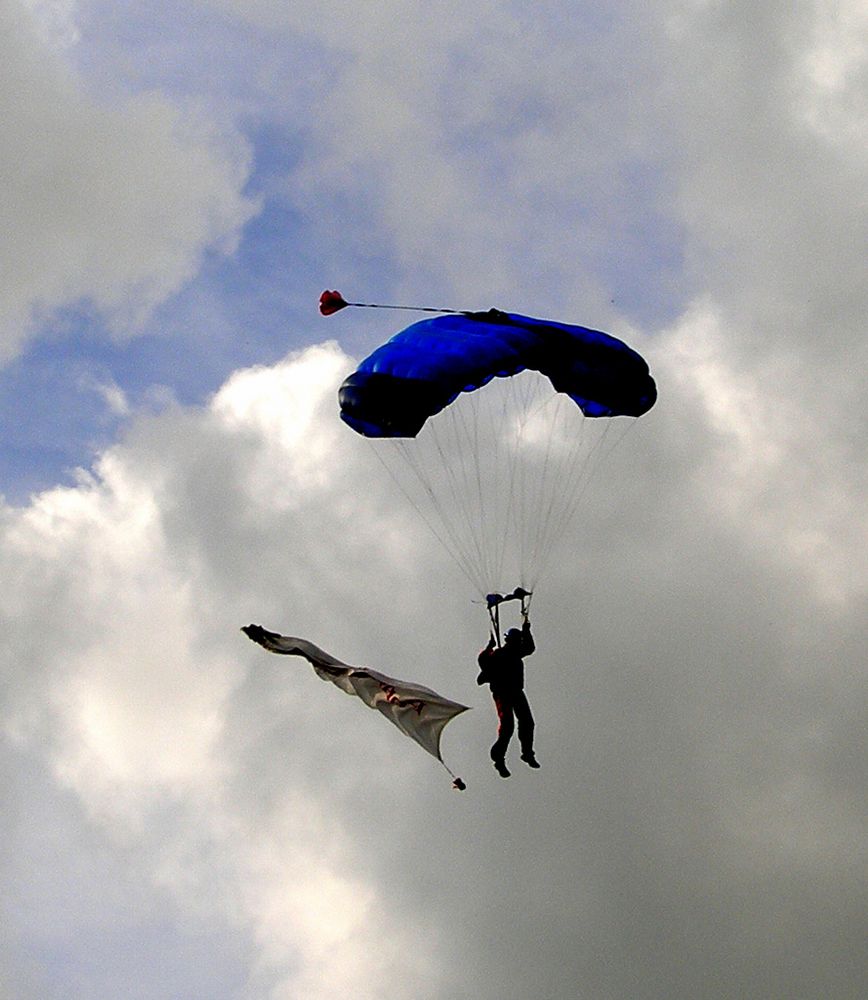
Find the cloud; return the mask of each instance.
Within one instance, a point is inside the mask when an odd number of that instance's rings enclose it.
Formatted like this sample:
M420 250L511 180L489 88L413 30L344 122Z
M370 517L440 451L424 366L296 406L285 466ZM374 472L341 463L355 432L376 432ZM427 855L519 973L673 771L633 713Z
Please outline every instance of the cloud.
M334 412L334 388L353 363L335 344L315 345L276 364L235 371L207 405L128 416L124 434L75 485L2 510L6 773L14 800L4 814L4 872L17 887L36 869L51 889L72 868L89 890L72 899L55 889L5 915L14 941L39 940L37 960L11 956L8 979L42 997L69 991L71 954L103 957L102 995L166 996L165 985L106 953L104 926L125 909L111 889L127 875L129 938L149 957L204 939L171 984L232 958L232 976L214 975L208 996L564 997L818 997L853 1000L864 992L864 761L865 535L863 317L859 42L835 26L859 22L851 5L731 5L672 3L646 16L586 21L552 4L527 17L494 4L451 19L448 6L405 5L397 18L374 8L247 5L263 25L314 45L333 72L331 89L305 121L306 155L285 189L308 224L305 252L354 277L486 301L592 323L599 314L651 359L661 399L608 461L533 603L538 650L527 666L543 770L499 780L487 761L495 714L472 677L487 623L460 578ZM445 750L470 787L458 796L427 756L298 666L265 656L236 631L250 620L308 637L341 657L425 682L475 707L446 731ZM616 316L618 283L668 286L667 309L652 295ZM38 837L61 815L77 858ZM71 946L46 898L60 902ZM118 278L118 298L142 299Z
M665 289L644 283L637 255L653 243L661 269L671 262L674 234L661 212L663 200L649 103L653 103L652 65L636 42L648 20L644 10L630 8L630 17L565 14L554 5L539 7L532 18L522 9L496 4L402 4L400 13L337 3L330 5L237 4L227 0L216 5L287 35L287 43L318 51L334 70L305 118L305 156L287 179L287 197L308 223L312 243L350 279L376 282L384 268L368 272L359 262L364 255L401 262L399 281L405 293L450 294L473 308L509 303L531 312L561 313L580 304L585 312L608 311L611 286L631 304L663 312L669 304ZM614 50L624 61L614 61L605 54Z
M331 577L337 591L360 578L351 540L344 554L324 540L346 532L351 511L369 561L372 541L363 525L382 516L345 492L353 451L324 413L347 359L331 344L268 368L236 373L205 410L141 420L128 442L105 452L93 474L82 473L79 486L43 492L29 507L5 512L4 559L7 581L21 584L4 601L14 659L8 663L12 685L4 710L5 733L25 753L45 754L56 781L79 799L91 822L143 858L153 883L199 920L217 919L248 934L254 954L250 975L274 983L275 996L299 991L306 996L380 996L378 981L395 977L408 949L424 967L427 949L412 928L397 927L339 817L327 804L349 778L382 784L387 766L374 733L374 756L367 756L367 720L325 695L326 715L345 732L337 740L315 706L324 693L310 671L260 668L247 677L245 663L257 661L237 627L254 617L290 616L310 628ZM262 775L262 752L285 761L288 757L309 776L299 783L281 766ZM257 711L275 695L286 713L280 723L268 708L265 731ZM249 794L264 781L271 804ZM351 615L346 594L333 607ZM245 718L238 705L247 699L251 714ZM417 986L393 995L419 996ZM287 681L298 691L286 700Z
M821 373L838 354L863 356L864 282L859 281L865 226L864 184L868 169L864 142L852 140L865 126L863 75L868 46L857 31L843 47L830 24L830 14L843 25L858 17L851 3L769 5L758 18L744 5L672 5L680 14L670 17L664 45L672 66L662 90L676 110L670 120L677 152L669 164L678 185L676 203L684 219L687 263L702 274L703 287L724 301L749 349L762 351L799 346ZM835 79L815 71L819 52ZM827 104L828 117L818 115L817 106Z
M743 514L798 447L785 432L764 440L730 396L756 397L752 382L733 388L714 316L694 314L659 348L666 396L603 471L597 502L588 501L578 531L536 603L539 651L527 666L544 770L498 780L487 764L494 712L473 684L475 641L484 641L484 617L360 441L335 418L334 391L352 363L334 343L314 346L272 366L237 371L206 406L139 418L77 486L43 492L28 507L4 509L3 562L7 689L3 726L19 757L47 767L43 794L71 796L87 823L143 874L146 890L181 935L204 925L235 942L252 996L376 997L569 995L578 982L591 996L621 997L652 976L647 995L664 996L729 995L733 989L782 997L838 974L843 998L861 970L840 964L858 922L859 893L837 890L860 866L858 767L852 754L862 726L853 696L863 595L854 588L825 593L826 576L786 543L802 515L783 492L759 544ZM266 657L236 630L251 620L309 636L338 655L421 681L476 704L445 741L471 788L460 797L426 756L316 679L304 663ZM6 849L29 854L26 823ZM85 926L94 918L73 908L67 919ZM810 969L800 957L805 940L814 942Z
M206 251L232 252L242 227L257 207L241 193L249 170L249 151L239 135L219 134L203 115L183 111L158 93L143 94L104 104L95 99L20 3L4 0L0 12L4 26L0 75L0 134L4 174L2 280L0 287L1 360L13 357L60 309L87 305L100 312L119 337L133 334L151 312L194 276Z
M738 328L737 320L727 321L711 302L697 302L653 350L670 388L677 385L682 399L691 400L691 410L673 419L702 421L705 452L700 476L707 509L738 531L743 541L750 537L771 559L778 559L801 577L813 579L818 599L845 605L865 597L865 576L854 554L864 550L868 533L862 500L868 489L862 468L846 441L836 439L838 414L819 407L801 358L777 355L746 362L734 345L751 336Z

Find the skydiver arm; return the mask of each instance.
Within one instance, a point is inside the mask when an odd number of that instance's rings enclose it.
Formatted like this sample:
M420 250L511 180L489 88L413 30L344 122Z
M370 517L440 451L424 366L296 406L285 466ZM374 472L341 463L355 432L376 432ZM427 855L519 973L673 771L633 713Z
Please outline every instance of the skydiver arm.
M522 629L522 656L526 656L532 654L535 650L535 642L531 633L530 621L525 617Z
M495 640L492 635L487 645L478 656L478 664L480 668L480 672L477 678L477 684L482 685L490 682L490 678L488 674L488 668L490 664L491 655L495 645Z

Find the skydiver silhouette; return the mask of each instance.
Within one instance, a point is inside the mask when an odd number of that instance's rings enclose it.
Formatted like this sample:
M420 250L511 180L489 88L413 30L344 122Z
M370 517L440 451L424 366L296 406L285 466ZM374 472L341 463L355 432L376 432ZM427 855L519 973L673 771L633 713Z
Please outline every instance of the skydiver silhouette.
M532 768L540 768L533 749L534 719L524 689L524 670L523 657L530 655L536 650L527 613L523 611L524 617L522 628L511 628L506 634L503 646L497 647L494 633L478 657L480 672L477 678L477 685L489 684L499 720L497 739L489 752L498 775L505 778L511 776L504 758L517 721L522 760Z

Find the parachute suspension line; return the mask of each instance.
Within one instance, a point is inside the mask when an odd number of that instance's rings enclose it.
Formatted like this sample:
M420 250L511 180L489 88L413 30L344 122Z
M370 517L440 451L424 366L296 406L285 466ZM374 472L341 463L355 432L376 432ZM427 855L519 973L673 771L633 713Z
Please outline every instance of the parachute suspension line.
M511 400L509 412L514 414L512 432L509 449L509 527L516 537L518 554L516 570L520 578L514 582L524 587L527 581L526 564L529 537L528 532L528 508L529 492L526 473L526 464L521 461L529 415L529 399L534 376L525 375L509 378Z
M541 470L538 474L538 481L536 486L538 501L536 505L535 519L529 519L529 545L526 555L526 562L522 568L524 573L529 575L532 567L536 570L537 556L551 520L554 497L554 489L550 483L554 475L552 454L556 430L556 425L551 425L546 437ZM530 584L535 587L537 580L533 579Z
M590 480L590 472L594 464L594 453L599 444L588 446L587 441L589 433L589 418L579 415L579 432L576 436L577 445L564 466L562 484L563 502L558 509L553 503L548 513L547 534L540 539L539 563L542 572L552 553L556 541L562 537L570 522L571 516L578 508L582 500L586 486ZM608 423L602 429L603 438L609 432Z
M477 439L476 464L480 470L487 464L490 483L490 509L482 510L482 519L485 525L491 555L486 575L486 590L502 586L503 566L508 545L511 526L511 488L507 488L506 479L511 481L513 465L511 448L504 447L504 428L508 426L510 409L508 389L511 385L512 379L497 378L497 384L484 389L485 399L478 393L477 411L480 415L476 427L482 427L482 416L486 417L484 425L484 435L481 442Z
M432 418L426 428L430 427L430 436L435 446L440 460L439 464L446 476L451 494L452 506L441 505L439 514L446 524L452 525L458 539L464 539L463 549L468 555L468 562L473 565L476 589L484 593L484 578L485 556L481 525L478 518L474 517L473 496L470 489L471 473L469 469L467 452L469 431L462 406L453 406Z
M514 587L532 592L554 556L558 544L582 503L594 471L623 438L613 419L586 418L567 395L552 392L548 380L534 371L508 377L497 377L477 392L462 392L456 402L428 420L415 439L395 438L371 442L378 460L480 597ZM493 633L499 638L500 614L489 607ZM626 422L625 434L635 421Z
M507 463L511 469L515 460L509 448L503 456L503 429L507 426L509 399L496 392L462 393L460 399L427 422L415 440L391 439L385 449L375 447L377 455L401 490L480 595L484 597L500 580L501 568L508 545L512 518L503 516L504 500L509 496L502 483ZM402 481L408 477L415 478L425 500L417 496ZM394 459L394 466L385 460L384 455Z
M452 407L456 421L460 426L459 431L460 441L455 441L456 451L460 456L460 464L467 502L465 509L469 528L475 537L483 589L491 571L491 554L486 542L486 510L480 465L480 451L478 435L478 400L472 392L466 397L474 414L474 419L470 421L466 406ZM461 447L461 442L466 442L468 447Z
M542 478L546 484L537 532L534 541L534 574L532 578L532 590L538 577L544 570L550 554L556 543L561 539L569 521L564 514L573 507L577 485L588 459L586 418L566 398L558 397L552 403L556 408L552 423L551 447L546 449L543 466ZM555 460L553 450L558 450L563 453ZM577 420L578 424L575 429L569 425Z
M425 461L417 470L423 480L439 478L441 490L425 491L456 548L464 553L481 596L504 585L527 584L527 569L518 580L513 578L519 567L511 567L508 581L503 574L507 553L521 547L525 553L531 551L538 483L526 469L522 454L529 420L543 407L543 386L550 391L547 381L533 372L514 377L498 377L478 392L462 393L452 406L435 415L425 426L416 440L426 439L429 456L438 458L431 470ZM414 446L408 442L406 455L415 454ZM549 493L554 489L549 475Z
M479 570L483 597L486 588L490 581L491 565L491 552L486 543L490 529L491 514L490 505L486 502L485 491L482 483L485 452L480 436L481 430L480 425L485 408L481 403L479 393L470 393L463 397L461 402L470 412L465 424L468 433L467 442L468 458L473 471L472 475L472 485L477 515L476 520L480 558ZM468 494L471 486L468 482Z
M558 465L550 460L544 478L528 464L526 452L536 436L547 442L550 459L552 452L550 437L535 421L538 416L544 415L551 398L551 388L548 380L534 372L523 372L513 376L495 378L491 387L470 396L476 417L476 431L472 436L475 453L475 466L482 471L480 478L488 487L488 501L484 488L480 501L480 519L485 529L483 548L489 557L482 570L487 590L502 589L503 585L527 587L533 575L535 552L541 547L536 535L546 527L540 522L553 498L559 497ZM515 552L516 564L509 567L510 579L503 577L507 551Z
M487 387L466 396L466 403L472 414L467 426L472 426L473 432L468 441L471 462L476 472L474 487L478 500L478 526L480 534L480 546L482 554L480 565L480 577L483 583L483 597L492 584L492 565L496 562L495 547L497 516L497 496L496 483L491 483L491 472L497 470L497 458L490 448L486 449L484 442L487 436L487 420L490 415L490 399L483 398L482 393L487 392ZM487 473L489 481L489 497L485 498L485 489L478 485Z
M482 452L476 421L468 419L464 405L475 406L476 398L471 394L465 394L460 401L429 420L414 441L391 439L422 487L439 528L435 530L431 517L422 516L440 540L447 535L451 544L445 547L481 596L485 596L487 565L485 528L478 510L484 506L485 488L478 464L468 452L474 445L477 456ZM431 462L435 454L438 460Z
M518 374L505 379L505 390L500 425L493 429L498 445L502 445L504 453L501 465L505 467L505 481L502 492L507 502L504 518L500 566L501 572L511 534L516 537L519 551L521 550L523 539L521 531L516 529L521 523L520 511L516 509L521 500L521 491L519 483L520 462L517 462L523 428L522 419L518 401L520 387L520 379ZM510 581L513 585L522 584L523 580Z
M416 511L474 588L479 588L471 567L463 556L454 534L448 531L442 532L402 482L395 470L386 460L378 446L379 442L372 441L371 445L376 456L400 491ZM422 473L411 450L406 448L405 443L395 438L386 443L392 445L401 452L408 466L414 473L424 491L436 509L440 506L427 479ZM441 527L446 528L449 522L440 517Z
M499 440L503 442L506 477L504 488L507 499L503 530L502 568L510 541L518 548L517 566L512 567L512 574L519 573L520 579L508 581L513 586L526 584L520 569L522 562L521 554L526 544L526 500L527 496L524 465L520 459L526 422L526 402L527 376L521 373L507 378L508 391L504 396L501 418L497 431Z
M439 458L439 463L428 473L425 463L416 458L410 441L403 445L406 454L413 452L413 464L419 478L426 486L436 517L452 541L454 550L459 554L469 579L477 593L485 589L480 574L481 550L478 534L474 529L473 517L468 505L467 491L458 479L455 461L455 441L457 437L457 426L454 414L447 414L447 420L441 427L431 421L423 429ZM431 484L435 468L439 468L445 476L446 486L435 490Z
M536 554L539 547L539 535L545 531L547 497L554 497L557 486L557 468L550 462L554 430L550 427L545 437L545 457L542 473L537 472L526 458L518 463L520 471L520 505L517 518L517 524L521 539L519 569L523 586L533 588L536 584ZM542 394L549 388L540 376L526 382L524 399L521 404L522 423L519 447L526 449L532 445L534 424L537 418L551 403L551 396Z
M529 393L538 377L531 373L520 373L503 379L504 389L497 421L491 430L498 446L499 495L505 499L501 529L501 545L498 572L501 580L507 551L517 551L516 564L509 568L513 578L517 573L520 578L504 581L513 586L525 584L521 553L527 548L527 526L529 493L522 453L527 422Z
M480 439L480 408L478 394L471 393L466 395L454 409L462 408L460 437L466 442L466 449L461 447L462 441L456 436L455 445L456 453L460 453L460 458L468 502L467 509L468 522L471 529L475 527L476 549L479 559L479 570L483 596L490 576L490 553L486 545L486 533L489 511L486 503L481 463L484 454ZM465 407L470 411L469 415L463 412ZM457 425L459 417L456 411L455 420Z
M560 512L549 538L540 556L539 571L543 572L548 565L555 551L555 544L565 531L574 518L583 501L597 469L604 463L620 444L635 425L635 420L631 419L625 424L621 424L620 431L613 430L614 418L606 418L601 433L592 446L584 449L575 456L566 477L565 492L568 502ZM591 418L583 418L583 426L586 430Z
M453 407L437 415L426 425L439 457L439 465L446 477L451 495L451 504L443 503L439 509L439 515L454 532L472 570L475 589L479 591L484 590L482 571L484 560L484 551L481 538L481 529L475 521L471 495L468 489L468 476L465 436L466 431L457 408Z
M600 440L595 444L589 428L594 427L570 398L562 394L551 394L549 385L542 377L529 373L525 376L509 379L512 402L512 422L503 424L512 431L506 437L510 450L510 528L519 557L518 569L521 586L533 590L570 522L580 505L592 474L602 460L606 450ZM610 420L601 420L602 441L609 436ZM529 449L536 451L538 460L534 461ZM542 448L533 449L537 440Z
M451 503L443 503L442 518L456 536L464 539L463 549L474 566L478 593L483 596L500 585L503 563L510 539L512 520L508 505L510 497L504 480L514 465L513 449L504 446L504 428L509 426L509 397L504 398L504 379L497 379L497 383L478 392L462 393L454 405L436 415L429 423L431 441L435 442L442 476L451 493Z
M512 525L517 553L517 569L522 587L530 585L533 560L534 538L540 527L537 519L542 511L541 499L545 496L546 483L531 469L524 452L532 445L535 416L544 408L543 386L548 386L541 377L532 372L510 379L513 386L512 393L513 432L511 438L511 477L510 484Z

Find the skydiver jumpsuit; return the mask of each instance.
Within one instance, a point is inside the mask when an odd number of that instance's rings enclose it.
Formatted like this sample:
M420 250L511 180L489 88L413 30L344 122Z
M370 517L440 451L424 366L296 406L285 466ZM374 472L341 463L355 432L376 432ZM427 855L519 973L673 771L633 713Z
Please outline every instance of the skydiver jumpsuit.
M494 648L494 638L478 656L480 671L476 684L489 683L499 720L498 736L490 751L491 760L503 762L517 719L518 725L518 736L523 756L533 756L534 719L524 691L524 670L523 657L531 654L536 650L529 623L525 622L522 629L521 640L513 645L508 643L499 648Z

